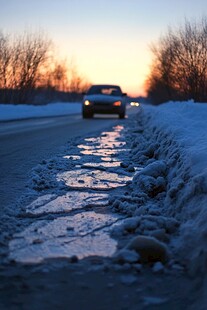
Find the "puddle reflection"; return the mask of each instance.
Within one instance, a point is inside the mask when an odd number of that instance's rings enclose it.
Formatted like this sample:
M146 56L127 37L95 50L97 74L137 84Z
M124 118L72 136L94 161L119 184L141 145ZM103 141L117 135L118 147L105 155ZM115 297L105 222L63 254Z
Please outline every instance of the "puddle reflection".
M119 161L113 161L113 162L93 163L86 163L82 165L85 168L107 168L120 167L120 163L122 162Z
M81 154L87 155L102 156L112 156L117 154L121 152L125 152L129 150L127 149L90 149L92 150L87 150L81 151Z
M103 156L105 157L101 157L101 160L105 162L111 162L109 163L113 162L117 162L118 159L113 157Z
M78 145L78 149L79 148L87 150L102 149L114 149L115 146L117 148L122 147L127 143L123 142L117 142L111 141L113 142L104 143L100 143L96 145L92 144L94 145L82 144Z
M121 186L125 186L127 181L132 180L132 177L127 176L118 174L99 170L94 170L90 171L86 169L79 169L81 170L72 171L68 171L57 175L57 180L60 181L64 181L67 186L71 188L82 188L82 189L86 188L104 190L115 188Z
M59 196L49 202L45 200L44 195L42 198L44 202L45 203L41 203L41 197L28 206L27 207L26 214L41 215L49 214L54 213L65 213L70 212L70 211L92 206L95 207L100 206L98 207L105 206L108 204L108 194L98 193L93 193L76 191L72 191L64 195L60 196Z
M84 213L80 213L70 217L70 216L58 218L52 221L39 221L34 223L22 232L15 235L13 240L9 243L10 253L10 258L18 262L25 263L39 263L48 258L58 258L69 257L76 255L80 259L91 255L110 256L115 252L117 244L115 240L109 237L109 230L108 226L114 224L122 217L112 214L98 214L94 212L86 212Z

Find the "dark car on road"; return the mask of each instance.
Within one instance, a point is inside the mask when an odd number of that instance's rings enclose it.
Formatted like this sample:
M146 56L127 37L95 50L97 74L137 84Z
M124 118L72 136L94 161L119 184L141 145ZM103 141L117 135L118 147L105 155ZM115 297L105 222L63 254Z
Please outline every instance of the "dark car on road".
M82 114L83 118L92 118L95 113L108 114L118 114L120 119L121 118L125 118L126 104L126 93L122 93L122 91L120 87L116 85L92 85L84 96L83 100L82 109Z

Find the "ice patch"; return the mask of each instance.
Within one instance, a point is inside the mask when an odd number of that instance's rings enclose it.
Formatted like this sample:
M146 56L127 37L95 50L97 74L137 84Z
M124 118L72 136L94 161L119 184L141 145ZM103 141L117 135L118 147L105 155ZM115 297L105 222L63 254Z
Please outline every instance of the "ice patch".
M75 189L86 188L102 190L106 190L126 185L127 181L129 181L133 178L128 176L122 175L120 175L116 173L107 172L98 170L94 170L90 171L86 169L82 169L78 170L73 170L58 174L57 176L57 180L60 181L64 181L66 185L67 186L71 188L77 188Z
M75 210L80 209L91 206L95 207L98 206L106 206L108 203L108 194L101 194L76 191L72 191L62 196L59 196L52 200L46 203L46 197L44 197L49 195L47 195L40 197L26 208L26 214L41 215L45 214L58 213L66 213ZM50 195L50 200L52 196L54 196Z
M118 159L114 157L104 156L105 157L101 157L101 160L105 162L117 162L118 160Z
M119 216L112 214L98 214L92 211L90 212L80 213L73 216L61 217L48 221L46 220L36 221L22 232L15 235L13 240L9 243L10 255L10 259L23 263L39 263L48 258L68 258L75 255L80 259L91 255L106 256L112 256L116 250L117 242L109 237L109 227L121 219Z
M72 238L68 241L65 240L61 242L57 239L52 240L48 240L43 243L39 242L29 245L25 244L21 246L17 249L18 244L11 243L10 248L10 259L20 263L30 264L34 264L41 263L47 259L60 258L70 258L74 256L78 257L78 259L82 259L89 256L96 256L109 257L113 255L116 250L117 242L109 237L109 235L103 231L99 231L94 233L93 235L88 235L78 239Z
M81 154L86 155L103 156L114 156L121 152L126 152L130 150L128 149L105 149L102 148L98 149L89 149L81 151Z
M86 163L82 165L82 167L87 168L96 168L101 169L99 168L103 169L107 168L120 167L120 163L122 162L119 161L114 161L112 162L95 163Z
M100 149L112 149L122 147L127 143L123 141L115 141L113 140L106 143L103 143L102 140L99 140L99 143L95 144L94 143L92 144L82 144L78 145L78 148L87 150Z

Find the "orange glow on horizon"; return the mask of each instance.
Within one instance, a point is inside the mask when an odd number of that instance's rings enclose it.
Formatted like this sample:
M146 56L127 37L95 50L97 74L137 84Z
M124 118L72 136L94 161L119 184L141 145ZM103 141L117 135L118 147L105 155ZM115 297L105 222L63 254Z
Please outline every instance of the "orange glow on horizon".
M60 40L59 45L62 49L58 52L63 58L66 50L71 51L67 55L71 62L75 64L79 73L91 84L110 84L119 85L124 93L127 93L128 96L136 97L141 96L146 96L145 85L145 81L148 74L151 60L151 53L145 49L140 47L145 46L145 42L130 40L123 45L121 38L117 39L115 43L109 39L105 41L94 37L87 38L87 42L76 37L76 44L72 51L68 42Z

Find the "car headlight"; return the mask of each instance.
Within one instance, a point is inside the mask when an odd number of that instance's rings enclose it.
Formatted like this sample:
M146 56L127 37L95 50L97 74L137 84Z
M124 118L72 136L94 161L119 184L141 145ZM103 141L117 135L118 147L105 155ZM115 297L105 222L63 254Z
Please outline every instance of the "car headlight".
M117 101L112 104L115 106L121 106L121 101Z
M92 103L88 100L85 100L84 103L84 105L88 106Z
M131 102L130 105L133 106L139 106L139 103L137 102Z

